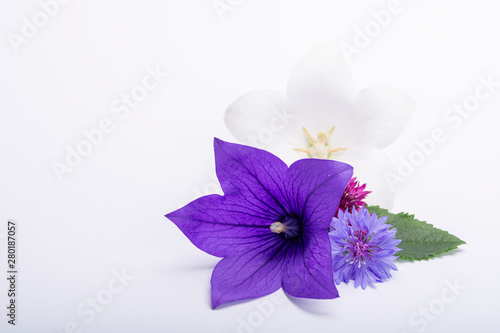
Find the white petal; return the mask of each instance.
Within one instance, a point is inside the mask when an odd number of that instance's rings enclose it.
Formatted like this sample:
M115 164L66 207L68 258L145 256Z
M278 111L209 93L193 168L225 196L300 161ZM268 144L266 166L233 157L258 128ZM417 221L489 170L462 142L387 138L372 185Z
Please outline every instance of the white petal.
M286 99L283 94L275 91L267 90L260 90L245 94L237 99L227 108L224 118L227 127L240 143L263 148L268 144L271 138L271 134L277 130L283 129L284 122L289 121L284 115L285 109Z
M387 181L385 176L387 172L394 172L392 164L384 152L376 149L372 149L361 154L352 154L346 153L339 157L337 160L347 163L353 166L354 170L353 176L357 177L361 184L366 183L367 187L366 190L372 191L365 200L368 205L378 205L389 210L392 208L395 198L395 191Z
M292 149L297 148L307 148L307 142L305 135L302 129L302 122L297 115L289 112L286 105L285 96L278 92L267 90L261 90L246 94L238 98L227 108L224 119L227 127L240 143L256 147L265 149L281 158L288 164L290 164L299 159L307 157L307 154L297 152Z
M266 148L269 151L277 156L289 165L298 160L304 158L308 158L307 153L299 152L294 150L294 148L307 148L307 140L303 139L302 134L303 133L300 127L297 127L295 131L288 130L285 132L277 134L274 139ZM293 135L290 133L295 133L296 131L300 135Z
M370 88L362 90L359 94L359 101L360 107L366 110L367 121L363 125L370 142L379 148L384 148L396 139L407 125L413 115L415 108L415 103L409 96L399 90L387 88Z
M316 47L307 52L299 61L293 70L288 81L287 92L288 108L291 113L297 114L303 125L315 136L319 130L330 130L334 125L336 129L330 142L333 147L346 147L354 151L364 150L371 143L364 130L363 126L367 121L365 108L359 101L352 78L344 58L337 52L327 47Z
M315 47L306 53L299 61L292 71L289 77L286 94L291 106L299 111L297 112L305 114L309 118L316 118L319 120L330 120L343 111L344 108L352 105L356 92L353 81L344 58L337 52L330 48L322 47Z

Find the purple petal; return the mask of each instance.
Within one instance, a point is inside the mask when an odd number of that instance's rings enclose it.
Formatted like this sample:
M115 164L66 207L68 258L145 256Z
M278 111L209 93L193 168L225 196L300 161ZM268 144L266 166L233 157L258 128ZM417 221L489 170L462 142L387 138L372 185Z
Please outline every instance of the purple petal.
M339 295L334 283L332 266L331 247L329 237L326 230L322 232L313 233L309 232L305 232L302 238L295 244L295 249L289 249L287 253L288 258L286 267L283 273L282 284L283 290L289 294L296 297L322 299L330 299L338 297Z
M165 216L175 223L191 242L200 249L214 256L223 257L241 248L246 249L260 242L265 242L276 235L269 230L270 225L281 217L273 211L258 210L247 206L243 199L230 195L222 196L214 194L202 197L177 210Z
M167 215L198 248L212 255L224 257L215 268L212 277L212 306L216 309L221 303L267 295L283 287L291 296L315 298L333 298L338 296L333 277L331 247L327 231L329 223L335 213L343 191L352 176L352 166L335 161L309 159L296 162L289 168L277 157L263 150L230 143L215 139L214 143L217 175L225 195L211 195L200 198L182 208ZM281 234L270 231L271 223L282 221L288 229ZM299 228L293 223L301 223Z
M217 176L223 191L227 195L238 195L241 199L243 204L252 209L264 211L270 211L278 215L286 215L289 210L287 188L288 181L287 170L287 165L277 157L268 152L263 150L242 145L225 142L216 138L214 142L216 169Z
M291 165L289 170L291 197L293 201L292 205L293 211L301 217L304 224L304 228L318 228L326 231L337 209L343 192L352 176L353 169L350 165L340 162L330 160L310 159L304 159L296 162Z
M211 281L212 287L212 308L215 308L222 304L227 302L263 296L267 295L276 291L280 288L286 250L289 244L282 239L279 235L271 233L272 237L262 241L254 247L245 251L233 253L221 260L216 266L213 272Z

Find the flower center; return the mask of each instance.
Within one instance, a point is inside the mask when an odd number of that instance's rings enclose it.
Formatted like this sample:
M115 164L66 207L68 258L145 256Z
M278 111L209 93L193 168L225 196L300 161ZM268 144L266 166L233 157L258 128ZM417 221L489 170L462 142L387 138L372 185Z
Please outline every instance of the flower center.
M281 221L275 222L271 224L270 228L273 233L281 234L287 239L292 239L298 237L302 230L302 225L301 220L294 216L287 216Z
M370 246L365 243L362 241L358 241L354 246L355 256L356 256L360 257L365 256L366 252L367 252L370 250Z
M371 257L373 253L373 248L367 243L370 238L367 238L367 232L364 228L360 231L355 231L353 238L351 235L349 240L347 240L350 245L351 249L345 248L345 253L348 257L347 261L353 264L358 264L358 268L362 264L366 264L366 259Z
M334 126L329 132L323 131L318 132L316 139L311 135L305 127L302 127L308 139L309 143L309 148L305 149L303 148L293 148L297 151L306 153L312 158L326 159L330 158L331 154L337 152L342 151L348 148L330 148L328 142L335 128Z

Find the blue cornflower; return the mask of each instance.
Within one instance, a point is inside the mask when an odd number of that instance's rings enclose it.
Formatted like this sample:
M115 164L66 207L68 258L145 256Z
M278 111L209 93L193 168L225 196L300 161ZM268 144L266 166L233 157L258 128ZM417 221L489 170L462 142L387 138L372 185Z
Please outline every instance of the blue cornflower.
M360 286L364 289L376 282L381 282L391 277L390 270L398 270L393 262L397 257L396 252L401 250L396 246L402 241L394 238L397 230L386 224L387 217L378 218L375 213L371 215L366 208L362 208L358 211L346 212L339 210L338 217L332 219L329 232L332 248L333 270L335 283L348 282L353 279L355 287Z

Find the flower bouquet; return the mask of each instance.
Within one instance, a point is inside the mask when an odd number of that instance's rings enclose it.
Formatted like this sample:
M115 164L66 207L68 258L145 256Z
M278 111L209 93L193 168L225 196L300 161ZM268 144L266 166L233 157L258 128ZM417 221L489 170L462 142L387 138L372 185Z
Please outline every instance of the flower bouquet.
M211 280L212 307L216 308L225 303L268 295L281 288L290 296L317 299L331 299L339 296L336 285L353 281L355 287L365 288L389 279L392 271L397 270L396 260L417 260L428 259L456 248L465 242L456 237L406 213L393 214L381 207L392 207L395 192L383 172L392 168L382 149L396 139L409 121L415 105L406 95L395 90L372 88L356 92L346 66L336 53L318 47L307 53L291 73L286 95L272 91L257 91L242 96L229 106L225 118L227 126L238 140L246 145L231 143L215 138L214 145L216 175L224 194L205 195L166 215L197 248L221 259L214 269ZM317 136L311 135L311 130L317 130Z

